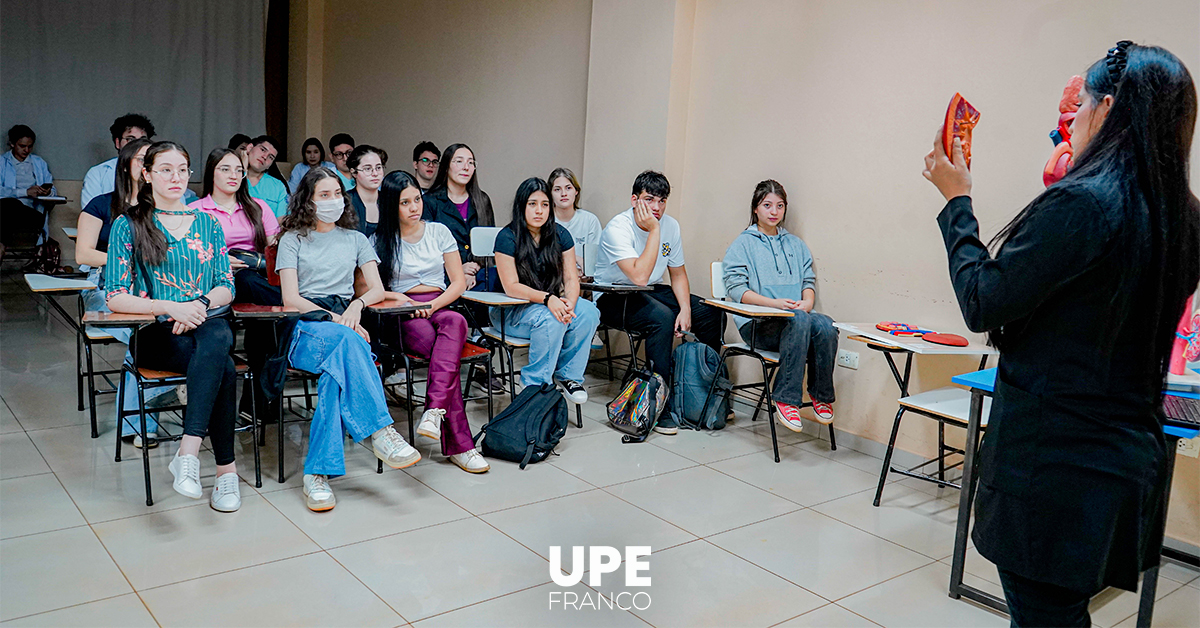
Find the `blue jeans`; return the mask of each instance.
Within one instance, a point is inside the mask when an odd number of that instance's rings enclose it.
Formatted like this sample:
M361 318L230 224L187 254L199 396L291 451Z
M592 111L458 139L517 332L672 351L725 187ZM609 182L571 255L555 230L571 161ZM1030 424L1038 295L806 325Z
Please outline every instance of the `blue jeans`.
M592 302L584 299L576 299L575 318L568 324L564 325L555 318L546 305L532 304L504 308L505 334L530 340L528 365L522 369L522 382L524 386L538 385L552 382L552 376L582 383L590 354L591 340L599 324L599 311ZM490 317L496 329L500 327L500 308L491 308Z
M329 321L298 321L292 335L289 357L290 367L318 375L318 400L310 428L308 452L305 463L305 473L335 477L345 474L343 439L346 432L357 442L394 423L385 402L382 384L368 343L348 327Z
M808 374L808 392L811 399L832 404L835 400L833 377L838 345L838 332L829 316L815 312L793 310L794 318L774 318L758 321L754 336L754 348L780 352L780 364L772 390L772 399L786 404L798 406L802 404L804 378L806 366L810 367ZM751 323L746 323L738 330L746 344L751 342Z
M99 287L94 290L88 290L81 293L85 311L112 312L107 306L103 280L103 267L89 268L88 279ZM131 374L124 373L124 382L126 389L125 410L135 412L138 408L138 398L136 392L136 382ZM132 436L138 434L140 427L140 418L136 415L129 415L126 422L119 426L123 436ZM106 331L121 343L128 345L131 333L130 328L111 328ZM147 403L173 391L173 387L157 387L145 390L145 398ZM156 432L158 428L158 413L146 413L147 432ZM132 355L127 351L124 360L128 363L132 363ZM114 408L114 423L118 422Z

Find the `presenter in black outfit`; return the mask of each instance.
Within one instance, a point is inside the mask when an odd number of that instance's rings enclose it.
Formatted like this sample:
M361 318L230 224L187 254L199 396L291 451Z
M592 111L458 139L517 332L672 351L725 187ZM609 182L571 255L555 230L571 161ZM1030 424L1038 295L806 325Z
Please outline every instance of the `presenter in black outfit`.
M1200 283L1200 204L1189 188L1189 161L1196 116L1196 92L1190 73L1176 57L1164 49L1121 42L1088 70L1072 137L1076 158L1072 172L1032 201L994 240L994 256L979 238L970 196L971 177L956 141L951 161L941 148L940 131L923 173L949 201L938 217L948 254L950 276L968 328L987 333L1001 352L994 402L979 459L979 483L973 539L980 553L997 565L1014 626L1089 626L1088 599L1107 586L1136 591L1140 572L1158 563L1161 548L1166 455L1161 398L1173 336L1187 297Z

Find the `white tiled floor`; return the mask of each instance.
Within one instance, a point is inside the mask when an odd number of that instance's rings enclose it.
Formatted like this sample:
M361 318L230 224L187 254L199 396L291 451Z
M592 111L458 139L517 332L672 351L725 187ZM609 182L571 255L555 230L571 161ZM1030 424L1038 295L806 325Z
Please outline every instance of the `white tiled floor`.
M489 474L468 475L442 458L436 445L419 439L425 461L407 470L375 474L375 458L365 446L346 444L348 475L333 481L339 504L331 513L310 513L299 488L306 427L296 423L285 428L287 482L277 483L276 428L270 427L262 454L263 488L255 489L249 437L240 439L243 508L226 515L172 492L166 465L175 448L169 444L150 452L155 505L146 508L140 455L126 445L123 462L113 462L112 397L100 400L101 439L89 438L88 413L76 411L73 335L21 285L19 272L0 277L0 621L5 626L565 626L1004 626L1007 619L946 595L957 493L905 482L891 482L878 509L870 506L880 460L845 447L830 453L827 442L780 429L780 464L772 462L769 426L742 415L723 432L652 436L646 444L626 445L605 424L603 403L615 394L611 383L588 376L592 401L584 406L584 428L571 426L555 457L526 469L494 460ZM548 609L550 593L597 597L625 592L620 570L592 589L586 580L566 589L551 582L548 561L551 545L563 546L567 563L573 545L651 545L651 605L627 612L600 604L575 610ZM1171 565L1163 570L1155 626L1200 626L1200 573ZM1132 625L1137 597L1110 590L1092 601L1096 626ZM994 567L972 550L967 566L969 583L998 593ZM213 459L207 450L201 456L205 488L212 487ZM477 428L486 418L483 404L470 404L472 424ZM121 348L103 349L101 360L119 362ZM404 409L392 407L401 433L407 433Z

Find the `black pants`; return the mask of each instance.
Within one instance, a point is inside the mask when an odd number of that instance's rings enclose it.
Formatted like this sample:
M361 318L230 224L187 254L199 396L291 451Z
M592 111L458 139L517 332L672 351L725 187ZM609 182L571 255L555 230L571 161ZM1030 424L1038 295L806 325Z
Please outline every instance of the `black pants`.
M278 306L283 305L280 287L271 285L264 273L245 267L234 274L235 290L235 303ZM244 328L244 343L248 364L255 377L256 382L262 382L262 370L267 356L276 352L273 330L273 321L248 321ZM276 417L278 398L269 399L260 386L256 399L258 421L269 421ZM251 387L244 385L241 397L240 410L248 414L251 410Z
M264 273L248 268L243 268L235 273L234 277L235 285L235 302L278 306L283 305L280 287L271 285Z
M1009 610L1012 627L1090 627L1091 623L1088 607L1091 595L1075 591L1051 584L1034 581L1004 569L998 569Z
M673 365L673 348L675 320L681 309L669 285L654 285L652 291L620 294L608 293L601 296L597 303L602 322L613 328L646 334L645 353L651 365L651 370L670 382ZM700 341L708 345L719 353L723 342L725 319L721 310L707 305L697 295L690 295L692 318L692 331Z
M182 335L174 335L171 330L174 323L157 323L143 328L136 333L138 367L186 373L188 391L183 434L200 437L209 436L217 465L231 464L235 461L234 446L236 375L234 363L230 353L233 345L233 334L227 320L220 318L207 320L194 330Z

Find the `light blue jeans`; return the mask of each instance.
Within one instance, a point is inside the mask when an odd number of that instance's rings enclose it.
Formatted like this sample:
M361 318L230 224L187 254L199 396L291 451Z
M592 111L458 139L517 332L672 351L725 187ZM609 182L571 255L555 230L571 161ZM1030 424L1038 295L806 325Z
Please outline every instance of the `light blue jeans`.
M305 463L305 473L335 477L345 475L344 434L348 433L358 443L393 422L385 401L382 382L376 369L369 344L348 327L329 321L302 321L298 321L292 335L289 357L290 367L318 375L318 400L310 428L308 452Z
M88 273L88 280L96 284L98 289L81 292L85 311L111 312L106 303L103 279L104 267L91 267ZM130 373L124 373L124 384L126 389L125 410L135 412L138 408L138 398L135 379ZM128 415L123 425L119 425L123 436L132 436L138 434L140 427L140 418L136 415ZM164 395L174 391L174 387L156 387L145 390L145 397L147 404ZM111 328L106 331L121 343L128 346L131 334L131 328ZM158 428L158 413L146 413L147 432L156 432ZM127 350L124 360L132 364L132 356ZM119 422L115 407L114 409L114 423Z
M594 303L584 299L576 299L575 318L568 324L564 325L555 318L547 306L540 304L530 304L504 308L504 334L530 339L528 365L522 369L522 382L525 387L553 382L552 377L582 383L590 354L591 342L599 323L599 312ZM491 308L490 315L493 326L500 328L500 308Z

